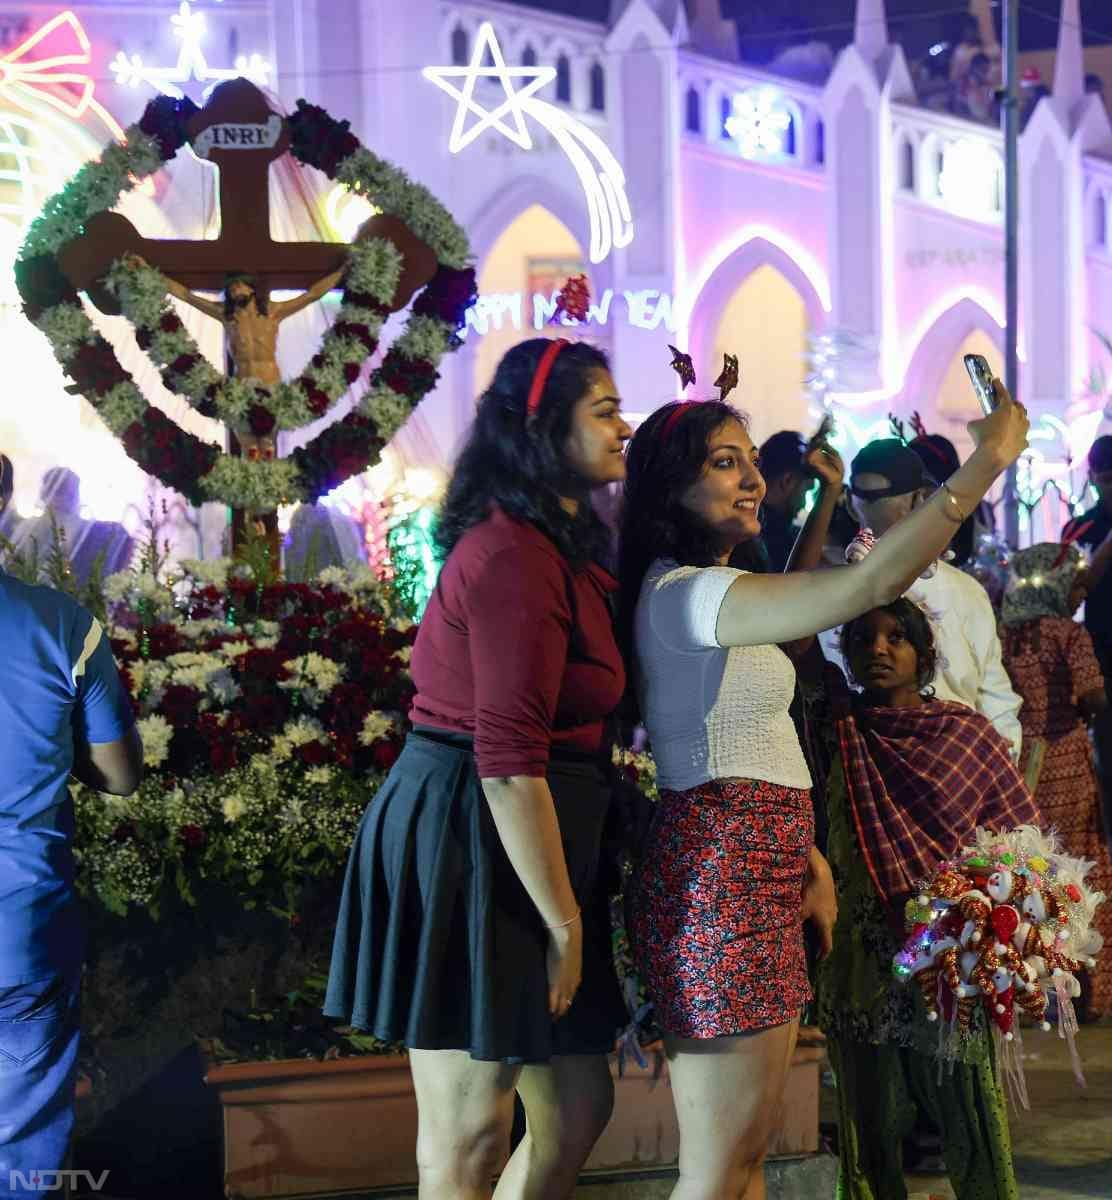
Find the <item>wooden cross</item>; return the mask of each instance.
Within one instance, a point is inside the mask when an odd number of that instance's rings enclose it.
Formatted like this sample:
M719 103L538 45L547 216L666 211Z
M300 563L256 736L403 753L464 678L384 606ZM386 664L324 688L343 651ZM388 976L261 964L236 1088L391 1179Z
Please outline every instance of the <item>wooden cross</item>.
M87 221L84 234L63 247L58 256L63 271L78 290L84 291L103 313L119 313L119 301L104 287L104 277L114 261L131 254L142 258L169 278L175 296L192 289L223 293L233 276L254 278L257 296L265 300L271 289L295 289L314 294L275 308L274 347L278 319L327 291L329 275L337 278L350 250L346 243L276 241L270 235L269 165L289 151L290 133L286 120L272 110L262 92L249 81L240 77L216 87L204 108L194 115L185 128L195 153L218 167L221 228L216 240L147 239L120 213L103 212ZM414 293L432 278L437 266L436 255L397 218L377 214L361 227L358 238L377 237L392 241L403 257L402 274L390 307L395 311L405 306ZM278 374L273 350L269 370L254 372L271 384ZM194 298L190 302L213 317L222 307ZM276 547L276 515L271 512L264 522ZM236 453L249 441L243 430L234 430ZM242 530L244 514L233 514L233 527Z

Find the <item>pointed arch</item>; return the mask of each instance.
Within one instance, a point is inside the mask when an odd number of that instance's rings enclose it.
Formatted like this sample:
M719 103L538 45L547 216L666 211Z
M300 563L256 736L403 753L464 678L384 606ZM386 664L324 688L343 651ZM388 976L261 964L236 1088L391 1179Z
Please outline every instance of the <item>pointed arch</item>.
M689 351L702 362L712 353L717 317L741 285L761 266L772 266L798 292L803 301L811 329L819 333L826 327L830 310L829 285L825 270L806 249L789 237L769 228L750 225L723 242L708 259L684 298L679 324L686 333Z
M945 298L928 313L912 336L902 390L902 401L909 411L929 399L933 403L955 353L969 335L978 331L984 333L999 350L1003 351L1003 315L996 297L966 293L954 296L949 304Z

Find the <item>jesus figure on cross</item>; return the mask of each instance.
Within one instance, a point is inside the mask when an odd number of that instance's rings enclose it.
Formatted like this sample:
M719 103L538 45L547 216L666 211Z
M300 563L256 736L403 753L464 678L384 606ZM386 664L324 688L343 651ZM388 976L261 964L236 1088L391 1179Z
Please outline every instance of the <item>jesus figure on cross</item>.
M286 301L274 303L256 277L245 273L230 273L225 282L223 303L204 298L172 278L167 278L167 289L170 294L208 316L221 322L227 338L228 352L239 378L257 380L270 388L281 382L277 358L277 338L281 322L319 300L339 284L346 269L345 264L322 278L304 293ZM128 263L133 266L146 266L139 255L128 255Z

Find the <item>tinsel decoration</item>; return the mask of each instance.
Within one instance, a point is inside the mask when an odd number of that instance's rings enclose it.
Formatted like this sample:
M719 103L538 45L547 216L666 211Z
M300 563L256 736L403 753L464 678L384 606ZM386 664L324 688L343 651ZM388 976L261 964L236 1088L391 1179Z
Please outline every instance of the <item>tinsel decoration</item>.
M557 294L555 311L553 317L554 322L564 316L577 322L585 320L589 312L590 296L589 282L585 273L569 278Z

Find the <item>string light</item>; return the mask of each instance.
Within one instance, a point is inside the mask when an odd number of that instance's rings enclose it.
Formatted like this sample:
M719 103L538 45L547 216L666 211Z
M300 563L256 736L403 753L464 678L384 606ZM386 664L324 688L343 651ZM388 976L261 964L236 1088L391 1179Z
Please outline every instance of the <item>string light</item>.
M189 0L181 0L178 13L170 18L174 33L181 43L178 60L173 67L146 66L139 54L129 55L121 50L109 66L118 84L134 88L145 84L168 96L180 99L186 94L182 86L191 82L207 84L202 93L206 98L217 84L242 76L261 87L268 85L272 69L269 63L258 53L238 56L232 68L216 68L209 65L202 47L206 25L204 13L193 11Z

